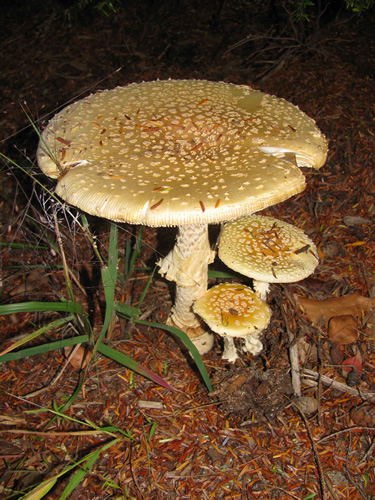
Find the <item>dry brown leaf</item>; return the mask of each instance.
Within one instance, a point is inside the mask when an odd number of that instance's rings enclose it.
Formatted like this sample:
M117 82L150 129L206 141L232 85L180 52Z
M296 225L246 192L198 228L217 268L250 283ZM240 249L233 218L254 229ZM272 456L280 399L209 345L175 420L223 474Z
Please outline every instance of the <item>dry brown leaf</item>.
M347 345L357 341L358 339L358 327L357 322L353 316L349 315L345 315L341 316L335 316L330 319L328 327L328 336L331 341L337 344Z
M85 368L90 358L91 351L87 349L81 345L79 345L72 350L71 346L65 347L64 350L65 355L68 357L69 362L74 369L81 369Z
M24 454L24 450L20 448L10 441L2 440L0 440L0 458L7 459L18 457Z
M355 425L373 427L375 427L375 406L366 405L359 407L354 407L350 412L350 416Z
M352 293L343 297L326 299L327 300L317 300L306 298L296 295L294 297L304 312L312 322L317 324L323 321L327 325L329 320L335 316L350 315L356 317L360 316L364 312L368 311L375 307L375 299L362 296L356 293Z

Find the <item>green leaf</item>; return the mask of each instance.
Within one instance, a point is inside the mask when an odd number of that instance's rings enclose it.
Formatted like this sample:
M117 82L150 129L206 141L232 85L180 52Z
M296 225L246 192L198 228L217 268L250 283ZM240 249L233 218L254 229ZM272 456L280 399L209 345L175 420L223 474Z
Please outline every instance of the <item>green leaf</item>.
M141 249L143 230L143 226L140 226L138 234L136 238L136 242L135 247L131 256L128 271L129 275L131 273L134 267L135 262L139 255Z
M140 313L140 309L121 302L115 302L114 305L114 309L118 314L127 318L128 319L132 319L137 317Z
M72 338L48 343L29 348L24 349L20 351L5 354L0 357L0 363L2 363L13 360L18 360L30 356L43 354L47 352L54 351L61 349L65 347L83 343L88 341L89 337L86 335L76 337Z
M49 248L50 247L39 245L33 245L20 243L4 242L0 242L0 246L9 248L18 249L39 249L48 250Z
M66 467L60 472L52 477L44 481L30 492L21 498L24 500L39 500L52 489L57 480L65 474L81 464L87 461L88 465L92 467L92 458L94 458L93 464L99 456L99 454L121 441L121 438L117 438L102 446L100 449L90 453L78 461ZM79 483L78 483L69 491L71 492ZM85 474L90 470L88 468ZM59 497L61 498L67 498L66 497ZM70 483L69 483L67 487L68 488ZM64 495L65 489L63 493Z
M165 330L177 336L186 346L189 350L199 370L209 392L212 392L213 390L206 368L204 364L201 356L198 351L196 347L192 342L186 333L179 329L175 327L163 324L144 321L134 319L133 321L138 324L146 325Z
M100 344L98 347L98 351L104 355L134 371L160 385L165 388L174 392L174 388L171 386L158 375L154 373L147 368L141 365L136 361L130 357L104 344Z
M48 331L58 327L65 323L66 323L74 319L73 315L63 318L54 321L46 325L34 332L22 338L0 353L0 356L4 356L5 354L18 348L33 339L43 334Z
M39 500L45 496L52 488L56 483L58 476L55 476L43 482L29 493L22 497L22 499L27 500Z
M78 303L74 302L41 302L31 301L29 302L18 303L12 304L0 305L0 315L13 314L17 313L32 312L44 312L49 311L62 312L76 314L85 314L82 305Z
M149 288L151 284L155 273L157 269L157 266L155 266L145 286L141 296L138 303L138 307L140 308L146 295Z
M59 500L65 500L81 482L89 471L90 471L99 457L102 450L100 449L95 451L92 455L87 461L74 475L65 488L60 497Z
M114 297L117 275L118 247L117 249L118 239L117 227L115 223L111 223L109 245L109 254L107 266L103 267L101 272L105 298L106 307L104 320L101 332L94 347L93 355L101 343L107 331L112 319L114 304Z
M237 273L231 272L217 271L208 269L208 277L211 278L217 278L230 279L238 277L240 275Z

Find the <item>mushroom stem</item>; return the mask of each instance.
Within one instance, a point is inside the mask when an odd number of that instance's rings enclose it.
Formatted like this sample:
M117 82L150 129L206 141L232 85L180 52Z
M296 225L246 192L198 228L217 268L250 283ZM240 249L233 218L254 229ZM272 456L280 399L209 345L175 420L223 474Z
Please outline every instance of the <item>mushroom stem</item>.
M268 291L270 286L270 283L257 280L253 279L253 288L255 292L261 299L265 301L267 296Z
M232 337L227 336L223 336L224 342L224 348L223 352L222 359L230 362L233 363L239 358L238 353L234 342L234 338Z
M166 257L159 262L160 268L159 273L165 275L166 279L176 282L176 299L169 318L168 323L176 326L186 332L201 353L208 352L213 345L213 336L202 328L200 320L192 310L193 303L207 291L208 264L214 260L215 252L211 250L208 235L208 224L200 225L192 225L180 226L175 247L169 253Z

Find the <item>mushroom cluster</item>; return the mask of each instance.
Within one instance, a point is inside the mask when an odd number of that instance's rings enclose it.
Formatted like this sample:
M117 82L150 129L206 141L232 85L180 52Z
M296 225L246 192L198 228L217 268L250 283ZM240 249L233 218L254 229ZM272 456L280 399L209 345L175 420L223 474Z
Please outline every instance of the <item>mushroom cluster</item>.
M212 335L207 332L193 310L193 303L207 291L207 265L215 259L208 240L208 224L221 222L258 211L288 198L304 190L305 180L299 166L320 168L325 161L327 150L326 141L313 120L287 101L254 90L247 86L197 80L165 80L134 84L96 93L68 106L52 118L42 134L37 153L38 164L45 174L57 180L56 192L62 199L88 213L115 221L154 226L179 226L176 246L160 263L160 273L176 283L176 299L168 321L187 332L202 354L212 346Z
M234 299L233 291L241 288L237 283L227 290L228 284L219 285L208 290L194 305L194 311L204 319L213 331L224 337L224 348L223 359L233 362L238 356L233 337L245 338L244 350L254 355L259 354L263 347L259 336L268 324L271 314L265 300L270 283L287 283L296 282L304 279L313 273L318 263L318 257L316 247L303 231L292 225L271 217L256 215L247 215L227 222L222 229L219 241L219 258L230 268L252 279L255 292L249 290L246 294L246 299L240 301L242 307L238 307L238 295ZM253 319L255 303L256 311L255 318L263 318L252 323L252 329L249 325L248 313ZM237 328L232 328L229 323L234 314ZM268 320L264 322L264 311L267 311ZM247 320L244 324L242 318L244 314ZM214 290L215 302L211 297ZM249 306L249 302L253 301L253 305ZM263 315L258 315L261 310Z

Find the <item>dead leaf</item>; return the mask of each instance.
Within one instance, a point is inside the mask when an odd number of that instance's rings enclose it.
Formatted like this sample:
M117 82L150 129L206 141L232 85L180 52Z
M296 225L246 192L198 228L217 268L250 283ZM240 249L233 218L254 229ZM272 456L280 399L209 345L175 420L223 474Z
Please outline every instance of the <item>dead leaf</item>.
M335 316L330 319L328 327L328 336L331 341L337 344L345 345L353 343L358 340L358 327L357 322L353 316L349 315L345 315L341 316Z
M91 351L84 348L81 344L73 349L69 346L64 348L65 357L67 356L72 367L76 369L81 369L85 368L90 358Z
M0 440L0 458L7 459L18 457L23 455L24 454L24 450L20 448L11 442L9 441L4 440Z
M306 396L300 396L293 401L296 405L303 413L308 414L314 413L318 408L318 401L314 398Z
M347 358L342 362L342 367L343 374L346 378L350 372L354 370L356 370L358 374L359 378L362 374L362 366L363 358L358 348L356 352L356 353L353 357Z
M363 216L344 216L343 219L344 224L347 226L352 226L365 224L366 225L371 224L372 222L370 219L362 217Z
M303 311L309 318L312 322L317 324L321 322L328 324L329 320L335 316L350 315L356 317L360 316L364 312L368 311L375 307L375 299L362 296L356 293L352 293L343 297L326 299L327 300L316 300L302 297L295 294L294 296L297 302Z
M355 425L367 427L375 427L375 407L373 406L366 405L359 407L354 407L350 412L350 416Z

